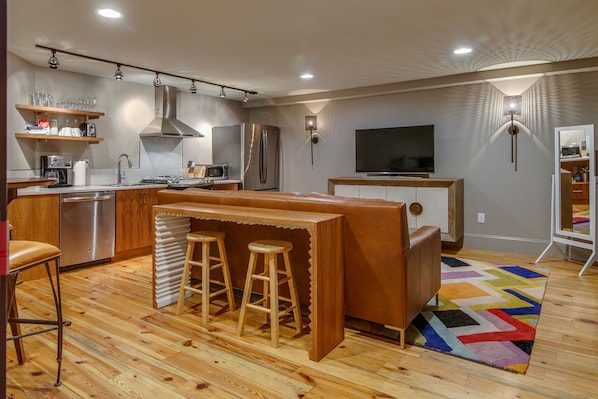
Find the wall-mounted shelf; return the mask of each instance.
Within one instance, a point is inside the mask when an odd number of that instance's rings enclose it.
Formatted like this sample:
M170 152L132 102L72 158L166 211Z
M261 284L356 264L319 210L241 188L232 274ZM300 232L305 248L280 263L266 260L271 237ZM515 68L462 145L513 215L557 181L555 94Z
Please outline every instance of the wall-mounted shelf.
M63 136L51 135L39 134L19 133L15 133L15 138L34 139L40 141L56 140L63 141L71 141L86 142L90 144L94 144L102 142L104 139L100 137L87 137L85 136L81 137Z
M16 104L15 107L20 110L24 110L31 111L37 113L59 114L66 115L71 115L84 116L90 119L97 119L105 115L103 112L99 112L82 110L66 109L64 108L46 107L37 106L21 104Z

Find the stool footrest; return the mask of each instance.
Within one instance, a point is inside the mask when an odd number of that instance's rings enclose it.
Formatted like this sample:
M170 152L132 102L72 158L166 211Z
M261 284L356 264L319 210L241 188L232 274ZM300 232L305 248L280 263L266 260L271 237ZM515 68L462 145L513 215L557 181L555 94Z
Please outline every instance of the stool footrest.
M270 281L270 277L267 275L263 273L259 273L261 274L253 274L251 277L252 279L264 281Z
M203 289L190 286L185 286L184 289L198 294L202 294L203 293ZM211 298L222 294L227 292L228 290L226 287L214 292L213 292L209 294L209 298ZM223 285L224 287L224 284L220 284Z
M45 329L33 331L34 332L25 333L13 336L7 337L7 341L18 339L43 333L58 330L58 321L46 321L42 323L40 320L18 319L14 319L10 322L17 322L25 324L37 324L50 325L54 326ZM63 326L71 326L71 321L63 321Z
M255 303L249 303L245 306L248 308L250 308L256 310L261 311L265 313L271 313L271 312L270 308L266 308L262 306L258 305L255 304L258 302L253 302Z

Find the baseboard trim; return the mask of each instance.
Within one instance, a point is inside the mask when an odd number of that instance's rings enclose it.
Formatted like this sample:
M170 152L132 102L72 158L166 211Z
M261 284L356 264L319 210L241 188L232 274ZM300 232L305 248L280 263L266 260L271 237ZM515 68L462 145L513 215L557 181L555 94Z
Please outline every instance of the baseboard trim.
M549 245L550 241L523 237L501 236L497 235L479 234L465 233L463 245L466 247L499 251L531 255L538 255Z

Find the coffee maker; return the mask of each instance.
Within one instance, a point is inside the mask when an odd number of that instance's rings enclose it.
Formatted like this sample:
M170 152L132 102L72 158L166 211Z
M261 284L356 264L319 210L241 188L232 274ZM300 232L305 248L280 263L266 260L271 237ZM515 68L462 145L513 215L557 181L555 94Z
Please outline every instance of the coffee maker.
M58 180L53 184L46 187L67 187L72 186L73 174L72 170L73 166L71 158L57 155L45 155L41 157L41 177L52 178Z

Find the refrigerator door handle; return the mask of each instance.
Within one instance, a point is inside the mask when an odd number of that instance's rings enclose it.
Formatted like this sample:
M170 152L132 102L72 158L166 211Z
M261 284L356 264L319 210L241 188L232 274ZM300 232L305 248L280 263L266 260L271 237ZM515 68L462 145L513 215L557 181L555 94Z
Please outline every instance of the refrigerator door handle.
M262 128L259 150L259 173L260 183L265 184L267 181L267 171L268 141L267 130Z

